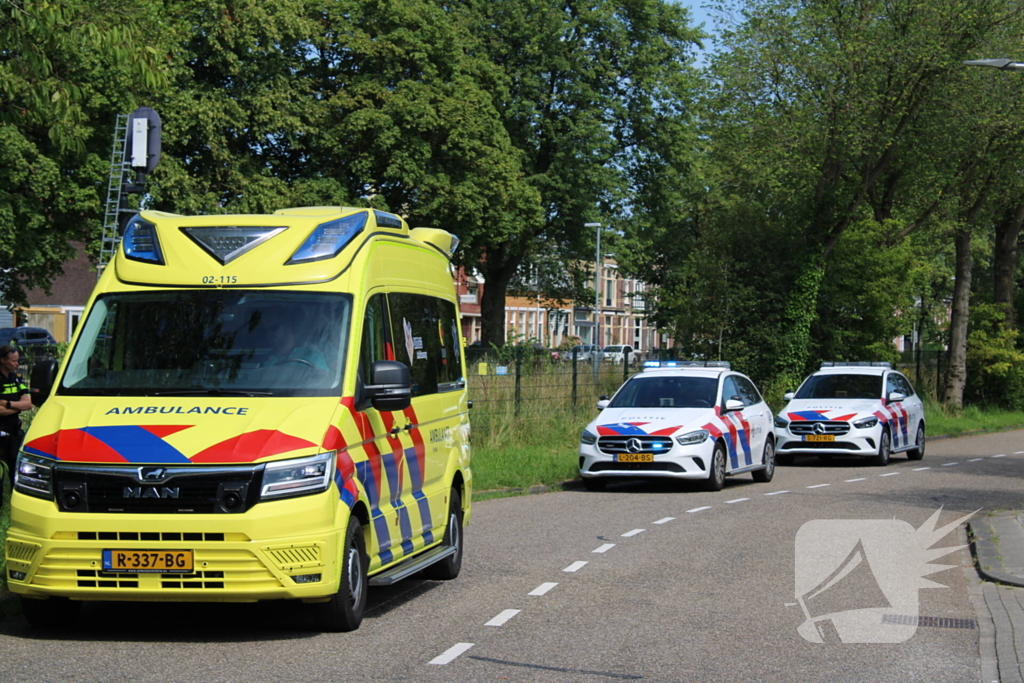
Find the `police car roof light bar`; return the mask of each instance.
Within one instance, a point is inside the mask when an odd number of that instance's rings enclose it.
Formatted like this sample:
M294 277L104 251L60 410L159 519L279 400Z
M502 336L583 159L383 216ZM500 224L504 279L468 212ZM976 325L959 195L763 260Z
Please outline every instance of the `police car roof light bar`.
M891 363L884 361L842 361L838 362L822 362L819 368L838 367L881 367L891 369Z
M644 370L653 369L681 368L682 367L702 367L732 369L729 361L659 361L649 360L651 361L645 361L643 366Z

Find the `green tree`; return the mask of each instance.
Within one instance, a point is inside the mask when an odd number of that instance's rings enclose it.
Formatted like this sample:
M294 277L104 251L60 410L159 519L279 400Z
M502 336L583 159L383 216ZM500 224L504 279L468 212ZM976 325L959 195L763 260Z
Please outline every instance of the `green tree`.
M132 109L164 82L159 43L151 42L157 24L152 6L133 0L115 3L104 0L53 0L49 2L0 0L0 295L8 305L26 304L24 288L46 288L61 271L61 264L75 255L69 240L88 242L97 237L115 113Z

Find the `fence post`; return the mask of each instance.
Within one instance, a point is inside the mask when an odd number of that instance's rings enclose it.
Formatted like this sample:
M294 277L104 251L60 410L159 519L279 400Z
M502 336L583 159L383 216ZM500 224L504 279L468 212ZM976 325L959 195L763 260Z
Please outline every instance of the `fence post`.
M520 412L521 396L521 381L522 367L523 347L515 347L515 387L514 410L515 417L518 417Z
M624 384L628 378L628 374L630 365L630 352L623 349L623 376L622 380Z
M574 347L571 351L572 357L572 384L571 388L572 408L574 413L576 412L578 395L577 388L577 371L578 349Z

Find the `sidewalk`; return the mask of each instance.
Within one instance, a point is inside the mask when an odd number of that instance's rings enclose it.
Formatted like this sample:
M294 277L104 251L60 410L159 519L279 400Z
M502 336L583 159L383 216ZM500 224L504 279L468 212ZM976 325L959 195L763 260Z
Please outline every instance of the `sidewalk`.
M987 581L981 587L981 593L994 625L995 654L998 665L998 682L1003 683L1024 683L1024 519L1024 512L1004 512L972 520L968 525L974 548L977 572Z

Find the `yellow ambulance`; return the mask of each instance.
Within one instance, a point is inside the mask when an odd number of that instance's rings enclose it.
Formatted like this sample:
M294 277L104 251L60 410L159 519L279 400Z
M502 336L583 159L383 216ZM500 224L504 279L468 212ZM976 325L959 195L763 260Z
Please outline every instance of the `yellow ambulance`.
M86 600L250 602L277 598L306 601L321 629L346 632L360 626L370 585L387 585L409 576L445 580L458 576L471 508L470 432L460 320L449 260L458 239L441 229L411 228L397 215L364 208L316 207L280 210L272 215L183 216L146 210L131 218L113 262L104 270L64 362L41 362L32 372L31 389L37 412L17 462L6 553L8 587L20 596L25 616L34 627L68 625Z

